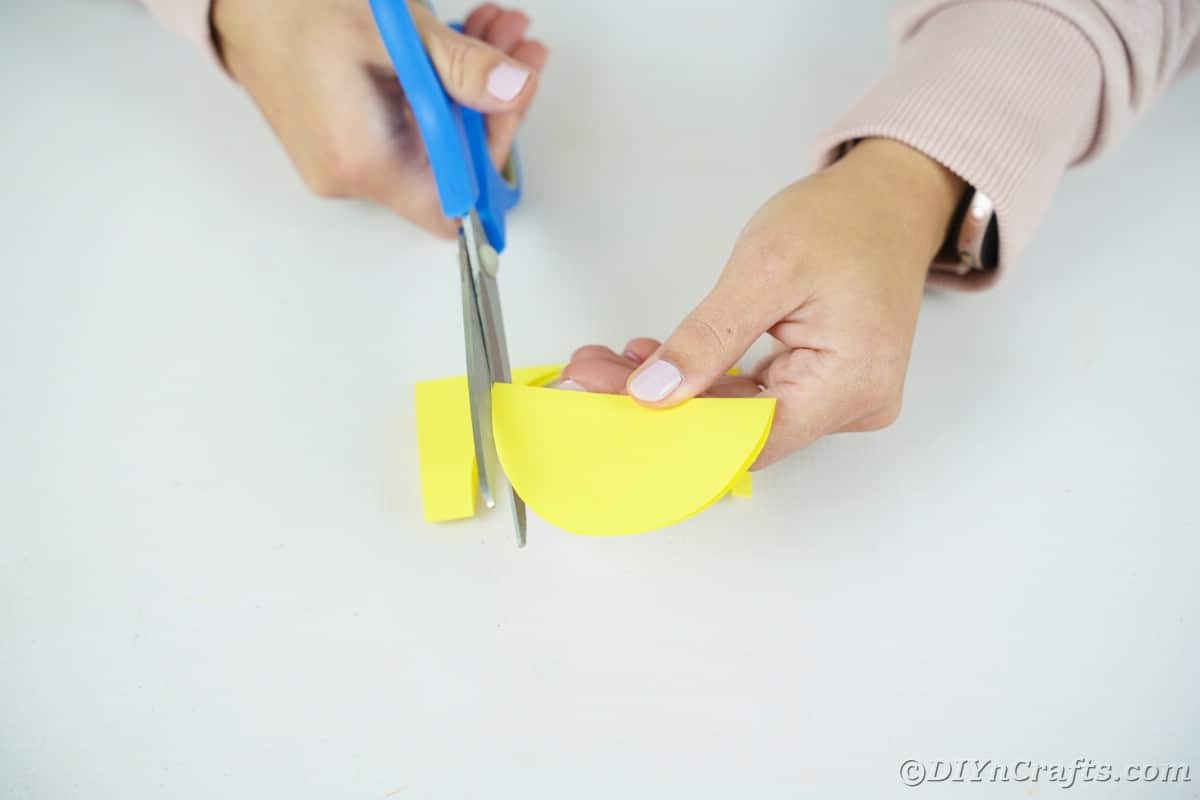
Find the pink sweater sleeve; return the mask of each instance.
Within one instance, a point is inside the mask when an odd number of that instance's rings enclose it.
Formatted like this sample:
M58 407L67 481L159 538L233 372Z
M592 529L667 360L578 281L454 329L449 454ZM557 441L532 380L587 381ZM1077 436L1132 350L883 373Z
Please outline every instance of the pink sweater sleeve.
M978 287L989 285L1021 253L1039 222L1066 167L1094 157L1117 142L1181 70L1200 62L1200 0L923 0L906 8L894 19L894 66L819 142L822 164L834 160L843 143L866 137L888 137L905 143L936 159L994 201L1000 234L1000 270L956 276L936 275L937 282Z
M199 46L212 63L224 71L212 37L210 22L211 0L141 0L163 26Z

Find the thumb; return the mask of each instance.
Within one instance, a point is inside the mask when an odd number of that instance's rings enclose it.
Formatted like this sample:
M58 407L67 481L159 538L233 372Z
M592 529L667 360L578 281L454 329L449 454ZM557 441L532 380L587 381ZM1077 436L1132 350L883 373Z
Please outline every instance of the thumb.
M481 40L461 34L438 21L429 10L417 3L409 2L410 11L434 67L447 93L460 104L487 113L521 111L533 97L537 79L535 70Z
M627 392L642 404L656 407L670 407L705 392L732 366L773 322L760 319L749 300L723 280L701 304L687 316L660 348L628 379Z

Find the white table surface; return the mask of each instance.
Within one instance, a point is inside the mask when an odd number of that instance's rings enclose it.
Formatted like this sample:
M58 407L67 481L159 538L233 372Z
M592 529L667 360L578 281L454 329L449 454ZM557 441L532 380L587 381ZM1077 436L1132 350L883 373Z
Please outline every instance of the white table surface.
M1200 250L1200 78L1178 84L1117 153L1067 179L1021 267L990 293L927 297L900 422L883 433L831 437L758 477L753 501L727 501L666 532L607 540L573 537L532 519L528 549L515 550L506 513L437 528L421 521L412 400L414 381L462 371L454 246L427 239L379 208L309 197L249 101L129 3L52 0L0 6L0 631L0 798L734 798L932 796L1058 797L1054 783L902 786L898 770L905 759L1191 764L1189 785L1076 784L1070 797L1200 797L1200 414ZM563 360L576 345L665 333L710 285L745 218L773 191L806 171L812 139L879 71L885 61L885 15L831 3L657 3L613 10L529 0L537 31L555 50L524 139L528 193L513 225L503 284L513 361L521 366Z

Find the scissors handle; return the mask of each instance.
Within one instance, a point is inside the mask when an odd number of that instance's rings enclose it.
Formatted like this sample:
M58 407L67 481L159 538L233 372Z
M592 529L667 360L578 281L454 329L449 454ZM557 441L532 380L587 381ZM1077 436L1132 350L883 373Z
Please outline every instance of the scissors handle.
M519 161L514 150L502 175L493 165L488 151L485 121L482 114L459 104L447 94L424 47L405 0L370 0L375 22L419 129L433 173L443 213L449 218L460 220L476 209L491 246L498 252L503 252L506 239L505 214L519 201L521 190Z

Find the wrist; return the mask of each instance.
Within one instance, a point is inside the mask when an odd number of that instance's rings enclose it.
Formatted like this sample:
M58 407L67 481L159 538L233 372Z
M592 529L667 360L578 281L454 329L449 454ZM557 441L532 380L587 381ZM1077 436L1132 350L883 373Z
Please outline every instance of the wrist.
M217 19L217 10L220 0L211 0L209 7L208 20L208 28L210 40L218 59L229 72L229 67L225 56L223 40L220 28Z
M209 23L213 45L227 71L239 83L243 81L242 73L245 67L241 44L246 37L246 31L249 25L247 4L238 0L211 0Z
M862 141L835 165L856 174L859 179L867 183L888 208L890 214L895 215L914 236L914 244L921 249L921 257L932 260L944 242L956 210L968 185L956 174L925 154L898 141L884 138L870 138Z

